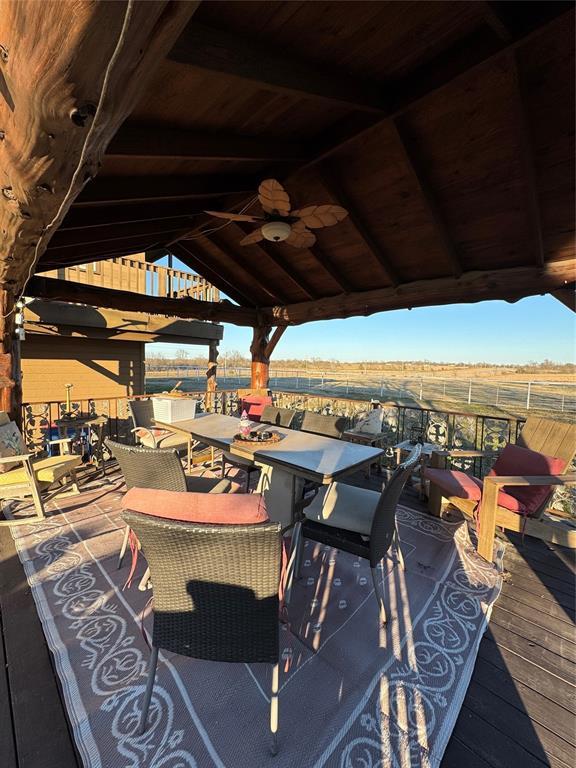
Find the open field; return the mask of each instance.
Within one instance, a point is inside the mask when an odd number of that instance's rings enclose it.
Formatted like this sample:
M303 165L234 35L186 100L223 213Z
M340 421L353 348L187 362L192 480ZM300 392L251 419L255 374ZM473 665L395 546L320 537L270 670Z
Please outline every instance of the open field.
M486 406L521 416L527 411L576 413L576 383L572 377L566 377L562 380L537 380L533 378L481 378L477 377L392 375L388 372L330 371L325 372L293 370L289 371L271 369L271 388L278 390L366 399L374 398L399 402L407 401L474 406ZM147 392L157 392L169 389L181 379L183 391L202 390L205 385L205 371L199 367L182 367L177 369L149 372L146 379ZM218 369L218 384L221 389L250 387L249 369L227 367Z

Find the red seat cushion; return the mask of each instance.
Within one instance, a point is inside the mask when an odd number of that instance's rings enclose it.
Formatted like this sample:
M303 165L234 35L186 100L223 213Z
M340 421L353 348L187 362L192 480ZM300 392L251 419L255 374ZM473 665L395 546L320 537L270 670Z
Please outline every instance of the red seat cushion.
M270 396L252 395L242 397L242 411L246 411L251 420L259 422L264 408L267 405L272 405L272 399Z
M168 491L133 487L125 494L122 504L123 509L173 520L206 524L243 525L260 523L270 521L262 494L216 494Z
M443 495L447 497L454 496L460 498L473 500L477 501L480 500L482 486L480 481L462 471L426 468L424 473L426 477L443 491Z
M566 461L562 459L553 457L513 444L508 444L503 450L488 475L515 476L541 476L561 474L566 466ZM508 509L528 515L534 515L552 492L554 487L548 486L504 486L499 496L499 504Z

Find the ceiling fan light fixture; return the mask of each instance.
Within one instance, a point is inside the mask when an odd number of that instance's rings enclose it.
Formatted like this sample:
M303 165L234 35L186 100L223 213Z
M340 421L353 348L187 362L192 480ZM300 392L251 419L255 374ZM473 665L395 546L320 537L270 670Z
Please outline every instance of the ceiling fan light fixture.
M261 227L261 233L266 240L274 242L280 242L286 240L290 235L292 230L290 224L284 221L271 221L273 222L268 222Z

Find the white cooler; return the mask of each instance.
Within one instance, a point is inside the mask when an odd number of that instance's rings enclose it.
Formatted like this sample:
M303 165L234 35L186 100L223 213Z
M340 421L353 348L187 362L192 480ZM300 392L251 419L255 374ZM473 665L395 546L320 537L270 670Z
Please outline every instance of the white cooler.
M159 396L152 399L154 418L159 421L167 423L172 423L194 418L198 401L191 397L163 397Z

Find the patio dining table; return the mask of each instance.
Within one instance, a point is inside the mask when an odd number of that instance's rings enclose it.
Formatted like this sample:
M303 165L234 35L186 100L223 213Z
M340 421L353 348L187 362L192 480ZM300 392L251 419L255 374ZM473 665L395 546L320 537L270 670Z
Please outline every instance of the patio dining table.
M282 435L280 442L264 444L258 447L243 448L233 441L239 430L238 418L217 414L200 414L196 418L168 424L157 421L158 426L185 432L198 441L253 460L261 469L257 490L264 495L271 520L280 522L283 527L293 523L296 502L300 496L305 480L326 485L374 462L384 453L383 449L356 444L341 440L279 427L266 427Z

